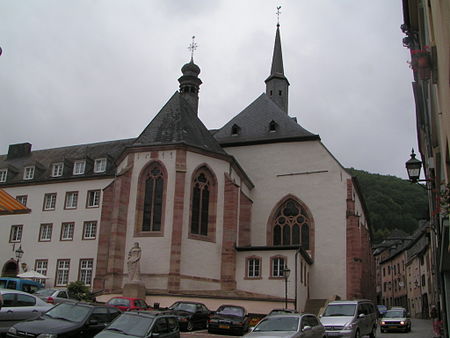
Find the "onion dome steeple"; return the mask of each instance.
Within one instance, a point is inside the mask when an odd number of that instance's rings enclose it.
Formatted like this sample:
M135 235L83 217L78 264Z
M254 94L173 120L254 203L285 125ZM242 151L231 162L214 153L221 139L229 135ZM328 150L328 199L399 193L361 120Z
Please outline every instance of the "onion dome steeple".
M191 51L191 58L190 62L184 65L181 70L183 75L178 79L180 86L180 93L191 105L194 110L198 115L198 102L199 98L198 95L200 86L202 82L198 76L200 72L200 68L194 63L193 58L193 51L197 48L197 44L194 42L195 36L193 36L191 45L188 47Z
M282 54L280 32L280 25L278 21L277 25L275 41L272 61L271 72L269 76L265 81L266 85L266 93L284 112L288 113L288 92L289 82L285 76L284 71ZM279 17L280 11L278 10L282 7L277 7L277 14Z

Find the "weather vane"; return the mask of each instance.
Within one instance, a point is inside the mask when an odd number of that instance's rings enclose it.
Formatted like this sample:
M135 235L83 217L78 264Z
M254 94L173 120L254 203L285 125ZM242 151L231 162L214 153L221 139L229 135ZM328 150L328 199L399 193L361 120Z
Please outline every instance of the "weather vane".
M279 18L281 13L280 8L281 10L281 6L277 6L277 13L276 11L277 17L277 26L281 25L279 23Z
M193 58L194 52L197 48L198 46L196 42L195 44L195 36L192 36L192 42L188 47L188 48L191 52L191 61L193 61Z

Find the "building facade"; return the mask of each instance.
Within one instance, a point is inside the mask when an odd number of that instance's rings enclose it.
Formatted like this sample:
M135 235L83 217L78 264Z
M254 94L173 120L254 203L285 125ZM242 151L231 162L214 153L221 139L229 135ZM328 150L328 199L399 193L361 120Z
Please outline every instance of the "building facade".
M199 77L200 69L192 60L183 66L178 89L137 138L34 151L28 143L10 146L8 154L0 157L0 187L27 205L30 214L2 216L0 256L7 261L17 243L23 246L25 259L38 271L49 277L48 285L62 286L73 280L81 280L96 290L120 293L128 279L127 256L135 242L141 247L140 274L148 294L186 295L200 297L216 296L238 299L288 301L291 306L303 310L311 299L326 299L338 295L342 298L375 298L375 272L371 244L371 231L366 209L356 181L323 145L319 136L304 129L287 112L289 82L284 74L279 26L277 26L271 72L265 82L267 90L218 130L209 131L198 118L199 89L202 82ZM285 278L286 267L292 272Z

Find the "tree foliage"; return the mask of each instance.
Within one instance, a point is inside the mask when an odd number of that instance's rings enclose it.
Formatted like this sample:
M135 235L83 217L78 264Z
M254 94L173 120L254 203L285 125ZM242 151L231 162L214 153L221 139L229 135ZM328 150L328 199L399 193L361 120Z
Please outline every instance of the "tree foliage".
M369 219L374 235L374 242L382 241L393 229L399 229L411 235L418 226L418 220L429 219L428 208L428 203L426 190L418 184L413 184L407 181L394 176L386 175L374 174L352 168L348 171L358 179L359 185L369 213Z
M91 293L89 287L84 284L83 282L79 281L75 281L70 283L69 283L67 287L69 295L73 298L82 301L93 301L93 298Z

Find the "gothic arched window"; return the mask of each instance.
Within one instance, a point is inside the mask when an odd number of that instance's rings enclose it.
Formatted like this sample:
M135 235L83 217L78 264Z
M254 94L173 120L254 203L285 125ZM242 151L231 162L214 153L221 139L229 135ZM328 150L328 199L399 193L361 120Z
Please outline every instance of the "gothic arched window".
M194 235L198 235L207 237L211 235L212 220L215 216L215 180L212 174L206 167L202 167L193 175L192 190L191 214L190 233Z
M161 231L163 203L164 183L164 177L163 172L159 164L155 163L148 170L145 181L145 191L143 205L143 214L141 231L145 232L152 231Z
M283 202L276 212L273 221L273 229L272 233L273 237L273 246L284 245L297 245L301 244L305 250L309 250L310 234L308 222L309 220L306 212L298 202L291 198Z

